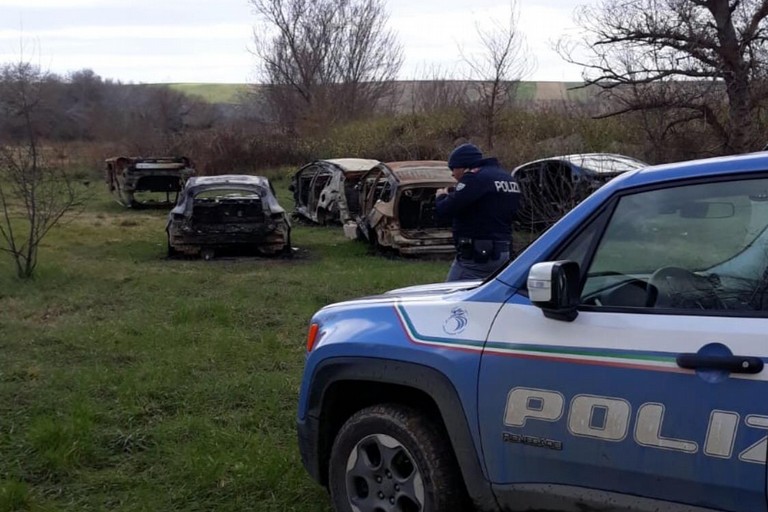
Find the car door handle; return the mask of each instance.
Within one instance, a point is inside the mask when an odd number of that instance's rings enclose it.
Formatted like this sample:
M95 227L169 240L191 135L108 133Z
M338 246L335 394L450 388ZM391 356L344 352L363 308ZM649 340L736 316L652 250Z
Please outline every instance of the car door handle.
M688 369L706 369L727 371L733 373L738 373L755 374L761 372L764 366L764 362L761 358L735 355L703 355L695 353L682 353L677 356L676 361L678 366Z

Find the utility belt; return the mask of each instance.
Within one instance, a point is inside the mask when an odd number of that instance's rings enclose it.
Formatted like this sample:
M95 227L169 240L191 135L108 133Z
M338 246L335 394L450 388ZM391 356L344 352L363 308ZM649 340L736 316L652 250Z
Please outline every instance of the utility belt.
M462 260L467 260L482 264L492 260L496 260L500 258L502 254L510 252L510 242L490 240L466 238L461 237L456 240L457 257Z

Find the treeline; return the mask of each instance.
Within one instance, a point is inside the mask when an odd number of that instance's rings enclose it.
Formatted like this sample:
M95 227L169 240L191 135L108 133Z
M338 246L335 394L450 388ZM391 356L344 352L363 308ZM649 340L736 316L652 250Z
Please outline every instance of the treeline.
M20 141L25 138L27 126L26 117L30 115L38 135L49 142L112 142L125 146L128 151L143 150L148 146L167 144L173 137L191 130L207 129L215 125L219 116L214 105L163 86L125 84L102 78L89 69L72 72L66 76L46 73L28 62L4 65L0 70L0 106L3 114L0 120L0 140ZM35 99L22 109L20 100L22 96Z
M571 153L601 151L622 153L654 163L709 155L706 126L655 137L649 136L647 115L638 114L598 119L609 103L597 96L588 94L578 100L520 101L515 91L520 82L509 83L503 108L494 113L492 133L483 108L484 90L494 86L489 82L455 81L436 76L432 80L404 83L389 82L389 90L361 115L340 116L336 110L323 117L316 112L289 126L271 106L275 91L267 86L255 86L234 104L213 104L163 85L126 84L102 78L87 68L62 76L43 72L31 64L23 63L0 67L0 139L4 144L24 142L25 131L32 125L45 146L61 148L56 153L78 164L98 171L106 157L117 155L183 154L193 159L202 173L247 172L283 166L296 166L313 159L352 156L379 159L385 161L408 159L443 159L458 142L470 140L499 156L508 168L536 158ZM23 106L17 102L22 90L34 100ZM325 89L330 97L335 93L331 84Z
M510 1L509 18L476 25L481 50L470 54L457 49L465 70L463 74L436 69L409 85L394 81L403 62L403 48L390 28L386 0L249 0L257 19L254 28L255 69L262 85L256 86L235 105L213 105L164 86L123 84L103 79L88 69L57 77L24 62L0 67L0 144L18 143L30 127L46 144L81 143L94 163L108 154L184 154L194 159L203 173L247 171L279 166L294 166L316 158L355 156L384 160L442 158L458 143L468 139L500 157L508 168L535 158L567 153L601 151L622 153L653 163L758 150L765 146L768 115L768 40L765 29L768 10L761 0L714 0L706 3L682 0L673 7L648 0L631 3L615 0L580 10L576 22L586 31L583 39L559 41L558 50L565 60L583 66L584 84L592 90L578 101L521 102L516 91L531 68L517 26L517 3ZM31 99L20 109L18 97Z

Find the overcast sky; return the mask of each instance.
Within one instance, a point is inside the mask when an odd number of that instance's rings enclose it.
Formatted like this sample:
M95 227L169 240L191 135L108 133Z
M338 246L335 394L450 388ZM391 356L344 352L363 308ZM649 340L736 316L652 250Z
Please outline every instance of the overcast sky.
M249 83L257 81L254 58L249 52L254 27L258 21L247 0L0 0L0 64L25 60L38 64L45 70L60 74L88 68L104 78L137 83L178 82ZM477 25L506 20L509 12L509 2L493 0L388 0L391 27L403 46L405 59L400 79L426 78L432 69L460 72L458 46L470 53L478 48ZM575 7L596 0L519 0L519 25L536 68L523 79L546 81L579 81L582 69L564 62L552 49L553 42L565 34L573 34L573 12Z

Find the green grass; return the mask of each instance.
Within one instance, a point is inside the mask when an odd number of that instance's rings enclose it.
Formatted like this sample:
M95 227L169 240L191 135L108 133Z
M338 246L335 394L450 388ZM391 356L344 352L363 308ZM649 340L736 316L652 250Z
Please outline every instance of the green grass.
M344 239L341 228L295 225L292 243L300 249L294 260L250 258L212 260L168 260L165 256L165 210L124 210L101 191L91 200L85 212L54 230L44 241L35 280L17 281L9 258L0 259L0 511L154 510L217 511L237 510L322 512L330 510L325 492L306 475L300 462L295 435L296 402L303 364L306 326L313 311L328 303L413 284L442 281L449 262L383 258L369 255L364 244ZM289 209L287 182L277 182L281 203Z
M534 99L536 94L537 84L536 82L525 82L523 81L518 84L515 96L516 101L530 101Z
M180 91L189 95L202 97L206 101L212 103L237 103L240 94L247 91L250 85L245 84L226 84L204 83L175 83L173 84L168 84L170 88Z

